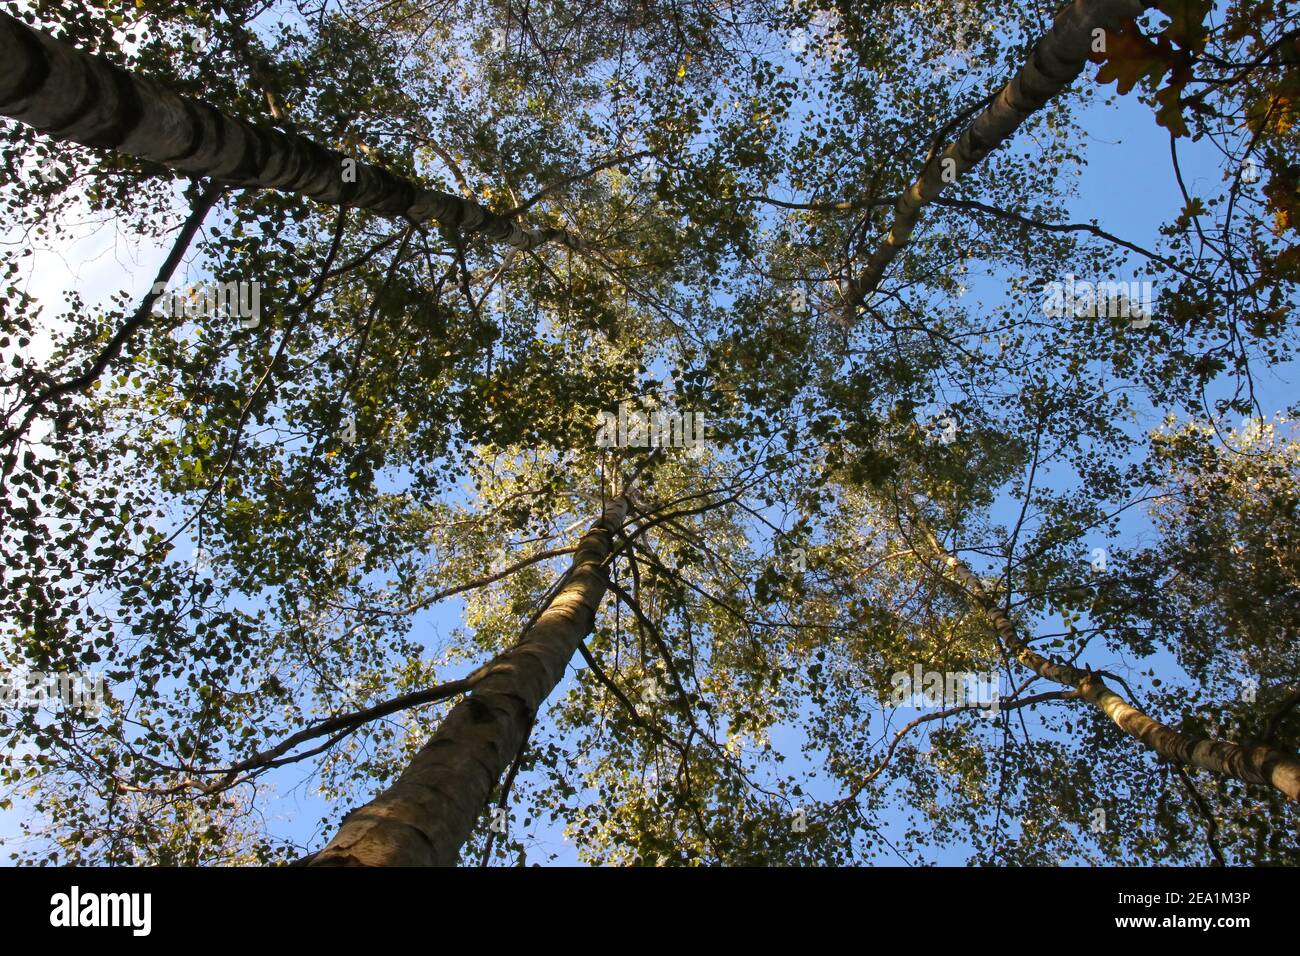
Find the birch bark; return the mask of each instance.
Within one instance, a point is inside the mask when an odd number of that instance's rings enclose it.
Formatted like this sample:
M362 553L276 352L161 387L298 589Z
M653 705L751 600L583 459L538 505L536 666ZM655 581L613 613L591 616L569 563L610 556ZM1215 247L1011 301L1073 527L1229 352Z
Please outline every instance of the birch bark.
M0 112L54 139L128 154L180 172L247 188L269 188L306 196L320 203L365 209L378 215L420 222L432 221L455 230L478 234L523 251L553 240L578 248L580 239L564 229L526 229L468 199L424 187L374 165L324 147L301 135L234 119L209 103L175 94L156 83L83 51L0 12Z
M1008 141L1027 118L1071 85L1081 73L1092 49L1094 30L1114 28L1124 19L1137 17L1151 4L1144 0L1077 0L1058 14L1051 28L1036 44L1029 59L992 102L953 142L927 162L911 187L897 198L891 230L871 255L861 273L848 282L844 292L846 321L855 321L858 307L878 286L886 270L910 240L923 208L999 146Z
M1183 734L1155 720L1132 705L1108 687L1100 675L1049 659L1038 653L1021 641L1012 622L968 567L951 553L927 530L925 534L958 583L974 597L1007 648L1024 667L1053 682L1078 689L1079 697L1096 708L1124 732L1160 755L1181 765L1197 767L1249 783L1273 786L1290 799L1300 801L1300 763L1295 756L1267 746L1242 746L1232 742Z
M335 837L308 864L314 866L455 866L461 849L485 807L494 786L522 746L539 707L561 679L569 661L593 627L595 614L609 584L604 563L612 550L614 537L627 519L627 492L607 505L601 520L584 535L558 592L516 645L488 664L471 692L452 709L433 736L391 787L347 816Z

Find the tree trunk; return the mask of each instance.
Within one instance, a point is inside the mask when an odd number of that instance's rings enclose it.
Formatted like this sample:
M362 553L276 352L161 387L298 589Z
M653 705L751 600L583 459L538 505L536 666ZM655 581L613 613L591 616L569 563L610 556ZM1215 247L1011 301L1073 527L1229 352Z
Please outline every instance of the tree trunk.
M608 505L600 521L583 537L559 591L517 644L490 663L470 694L456 705L396 782L370 803L351 812L329 844L309 861L312 866L456 865L461 848L484 809L497 780L519 752L541 704L559 682L571 657L591 630L608 582L604 563L611 552L614 537L626 519L628 504L626 493Z
M451 229L477 233L519 249L530 249L552 239L575 246L578 238L561 229L527 230L469 200L424 187L365 162L323 147L304 136L231 118L211 104L172 93L151 80L137 76L98 56L87 54L0 11L0 114L12 117L54 139L129 154L193 176L204 176L238 186L276 189L309 197L320 203L360 208L383 216L421 222L432 220Z
M909 241L923 207L940 196L945 189L1013 135L1027 118L1064 90L1079 76L1092 50L1093 30L1116 27L1122 20L1139 16L1150 4L1144 0L1077 0L1059 14L1050 29L1036 44L1028 61L993 101L944 151L928 160L914 184L898 198L891 230L871 256L862 273L849 282L845 294L846 320L853 321L858 307L877 287L886 269Z
M1048 659L1024 644L1017 635L1014 626L1000 606L988 594L980 581L963 562L947 551L929 531L927 537L963 588L973 596L1006 646L1023 666L1052 682L1076 688L1081 698L1094 706L1124 732L1160 755L1180 765L1197 767L1253 784L1271 785L1292 800L1300 801L1300 761L1295 756L1267 746L1243 746L1226 741L1185 735L1155 720L1133 706L1108 687L1098 674Z

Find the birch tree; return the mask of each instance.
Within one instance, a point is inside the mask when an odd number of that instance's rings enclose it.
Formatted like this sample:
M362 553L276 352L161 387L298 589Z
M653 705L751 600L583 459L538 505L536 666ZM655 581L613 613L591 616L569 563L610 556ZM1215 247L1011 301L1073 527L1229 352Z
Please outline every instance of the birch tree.
M1295 17L1288 6L1082 0L1049 10L993 0L955 4L607 4L598 18L569 7L464 3L451 18L417 6L351 5L303 21L279 5L98 11L67 0L0 23L0 112L5 113L6 209L23 240L5 254L4 659L10 670L106 674L103 711L6 708L4 787L33 837L24 859L369 865L534 862L567 835L579 860L622 865L925 863L949 853L992 864L1293 861L1295 802L1293 479L1291 413L1272 420L1260 382L1292 372ZM1109 97L1170 140L1167 183L1184 208L1141 236L1068 212ZM84 291L59 308L25 293L23 253L89 213L158 248L159 270L104 300ZM307 782L326 810L288 835L258 827L278 787ZM1138 273L1156 286L1146 314L1111 313L1107 288ZM703 416L702 447L654 447L644 436L653 415L695 436L684 416ZM205 287L257 283L260 309L207 309ZM997 704L947 694L969 676L998 689ZM1088 300L1049 305L1066 276L1088 284ZM1222 178L1184 175L1213 146ZM55 323L52 355L31 354L33 336Z

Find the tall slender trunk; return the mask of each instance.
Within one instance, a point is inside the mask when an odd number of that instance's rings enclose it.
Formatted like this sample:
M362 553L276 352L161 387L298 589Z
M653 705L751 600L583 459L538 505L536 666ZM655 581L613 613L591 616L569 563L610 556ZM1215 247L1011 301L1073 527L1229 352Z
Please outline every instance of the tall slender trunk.
M845 291L847 319L852 320L860 303L877 288L885 270L910 240L922 208L940 196L945 189L1013 135L1027 118L1064 90L1079 76L1092 50L1093 30L1113 28L1125 19L1136 17L1152 4L1143 0L1077 0L1057 15L1051 28L1036 44L1029 59L992 102L953 142L927 162L913 185L898 198L890 231L874 252L859 275L849 282Z
M137 76L96 55L87 54L0 11L0 113L18 120L55 139L119 152L146 159L173 170L244 187L271 188L306 196L320 203L360 208L384 216L420 222L431 220L449 228L477 233L519 249L529 249L551 240L575 246L579 238L562 229L528 230L470 200L424 187L381 168L324 147L303 136L234 119L209 103L175 94L147 78Z
M539 707L561 679L569 660L593 627L595 614L609 582L604 563L611 552L614 538L626 519L628 504L626 492L607 506L600 521L584 535L558 592L516 645L492 661L471 692L452 709L433 736L394 784L369 803L349 814L331 842L310 860L310 865L371 866L420 865L454 865L496 783L522 746Z
M1014 626L1000 606L987 592L980 581L960 559L948 552L931 532L918 522L913 522L925 535L960 585L972 595L1004 643L1022 665L1042 677L1062 685L1077 688L1080 698L1092 705L1123 731L1163 757L1183 766L1197 767L1253 784L1271 785L1290 799L1300 801L1300 760L1294 755L1263 745L1243 746L1226 741L1183 734L1151 718L1108 687L1098 674L1046 658L1021 641Z

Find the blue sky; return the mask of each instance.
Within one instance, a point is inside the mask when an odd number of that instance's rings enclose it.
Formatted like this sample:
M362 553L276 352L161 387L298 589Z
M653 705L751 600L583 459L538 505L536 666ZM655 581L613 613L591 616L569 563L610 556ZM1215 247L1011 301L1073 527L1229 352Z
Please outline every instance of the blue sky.
M1157 226L1175 217L1184 203L1171 170L1167 132L1156 124L1151 109L1130 95L1108 105L1099 96L1080 114L1081 126L1089 131L1086 152L1087 165L1078 180L1078 195L1069 202L1069 219L1078 222L1097 221L1104 229L1153 249L1159 244ZM27 279L29 291L48 304L58 302L63 289L76 288L92 302L124 289L137 298L147 290L162 253L157 249L138 250L116 238L114 227L107 223L85 239L35 256ZM270 832L315 849L327 835L316 831L316 822L332 808L302 785L303 769L292 766L264 777L280 794L264 804ZM1209 144L1181 141L1180 157L1189 192L1207 196L1223 189L1221 158ZM463 601L454 598L419 616L413 624L415 632L425 634L431 650L446 641L461 624ZM575 850L555 826L537 824L528 840L530 862L545 863L551 853L557 865L577 862ZM1289 365L1257 379L1258 398L1267 413L1281 410L1294 400L1294 369ZM799 753L798 735L787 728L774 732L774 742L790 759L784 768L791 777L807 767ZM970 296L996 301L1007 283L995 274L972 278ZM1121 526L1123 540L1131 540L1145 529L1142 514L1134 511ZM14 834L22 806L0 814L0 837ZM1091 655L1088 662L1095 667L1127 672L1132 662ZM959 847L934 857L912 863L964 864ZM1158 424L1165 410L1141 407L1139 423L1146 428ZM878 819L879 828L888 835L903 826L901 816ZM1003 502L995 518L1014 521L1014 502ZM1166 657L1157 659L1157 672L1166 673L1175 667ZM1132 278L1141 277L1142 259L1132 259ZM812 790L813 798L838 796L829 790ZM552 702L566 691L571 674L552 697ZM1091 82L1091 67L1082 82Z

